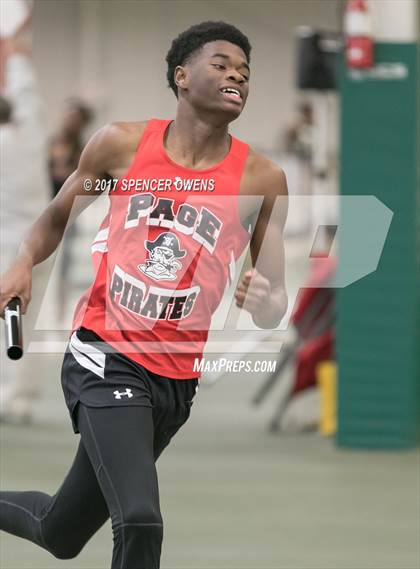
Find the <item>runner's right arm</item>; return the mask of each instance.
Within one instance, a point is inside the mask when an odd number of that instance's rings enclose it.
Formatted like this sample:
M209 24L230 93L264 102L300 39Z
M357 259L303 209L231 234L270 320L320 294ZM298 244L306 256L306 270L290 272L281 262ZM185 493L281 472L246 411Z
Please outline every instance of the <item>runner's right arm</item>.
M63 236L66 226L70 223L97 197L102 193L93 191L89 194L84 188L84 183L86 179L94 180L108 177L110 172L116 167L119 156L122 150L124 129L116 123L105 126L95 133L87 144L81 156L77 170L70 175L57 195L25 234L20 246L16 259L0 279L0 314L3 318L4 308L11 298L18 296L21 300L23 315L26 311L31 295L32 267L46 259L56 250ZM85 199L74 200L79 196L84 196Z

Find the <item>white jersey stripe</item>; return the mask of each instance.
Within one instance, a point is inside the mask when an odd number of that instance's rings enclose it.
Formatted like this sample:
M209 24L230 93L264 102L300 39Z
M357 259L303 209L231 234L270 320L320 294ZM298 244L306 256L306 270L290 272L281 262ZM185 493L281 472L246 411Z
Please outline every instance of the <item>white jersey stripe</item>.
M108 251L107 242L100 242L98 243L94 243L91 247L91 253L93 253L97 251L103 253Z
M93 241L94 243L99 241L103 241L107 240L109 233L109 227L108 227L99 231L95 237Z

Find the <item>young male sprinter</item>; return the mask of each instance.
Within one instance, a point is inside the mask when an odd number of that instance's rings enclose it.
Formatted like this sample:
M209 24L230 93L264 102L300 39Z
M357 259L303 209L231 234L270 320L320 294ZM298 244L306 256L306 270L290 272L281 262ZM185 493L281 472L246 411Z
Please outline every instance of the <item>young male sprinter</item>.
M232 262L238 258L251 237L246 229L263 197L250 244L254 266L259 252L258 269L245 273L235 293L237 305L246 307L259 328L276 328L286 310L287 300L284 286L282 230L286 212L275 213L275 198L288 195L284 173L227 132L229 123L240 116L248 96L251 48L248 39L234 26L221 22L205 22L188 29L174 40L167 56L169 85L179 100L175 119L111 124L95 134L85 148L78 167L28 233L21 246L18 258L1 280L1 310L13 295L21 297L24 312L30 299L32 267L47 258L59 245L76 196L85 195L84 181L97 179L120 180L110 193L110 208L92 247L97 273L93 285L81 299L76 310L73 331L63 363L62 384L74 431L81 435L78 451L67 476L53 497L40 492L1 492L0 529L34 542L62 560L76 557L93 534L111 517L114 541L111 569L154 569L159 568L163 533L155 461L172 437L187 420L200 377L193 369L194 359L202 355L212 315L220 301ZM239 196L257 196L258 200L250 199L243 204ZM129 189L132 179L138 187Z

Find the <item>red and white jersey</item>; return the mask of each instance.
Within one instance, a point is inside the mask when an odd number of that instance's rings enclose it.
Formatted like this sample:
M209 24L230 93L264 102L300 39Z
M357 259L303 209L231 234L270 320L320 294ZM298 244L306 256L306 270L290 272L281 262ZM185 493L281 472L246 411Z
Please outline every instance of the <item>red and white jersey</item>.
M170 120L151 119L147 124L128 172L109 193L110 207L92 246L92 256L96 274L93 284L82 296L77 306L73 323L73 330L83 326L93 331L119 352L157 374L180 380L201 376L194 368L194 360L202 356L213 314L219 304L228 281L231 269L251 238L239 219L238 200L241 179L249 149L248 145L232 136L230 151L221 163L204 170L190 169L174 163L166 153L163 141Z

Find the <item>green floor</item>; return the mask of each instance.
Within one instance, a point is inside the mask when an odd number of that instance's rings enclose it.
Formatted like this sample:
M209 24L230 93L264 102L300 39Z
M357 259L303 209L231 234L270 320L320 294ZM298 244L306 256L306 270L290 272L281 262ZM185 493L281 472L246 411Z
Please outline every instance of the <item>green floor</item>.
M314 569L418 569L420 565L419 542L420 491L419 486L419 455L416 451L396 453L338 451L331 442L316 434L294 435L269 435L265 429L272 404L256 410L249 406L249 400L259 381L257 376L250 374L222 379L211 388L202 387L193 407L191 419L158 461L161 503L165 524L162 568L197 569ZM1 482L4 489L36 489L52 493L57 488L71 463L78 439L71 431L56 378L48 380L48 395L39 409L37 423L30 428L6 426L1 427ZM109 569L112 541L110 527L107 523L75 560L59 561L30 543L2 533L0 539L0 569L47 568L88 568Z

